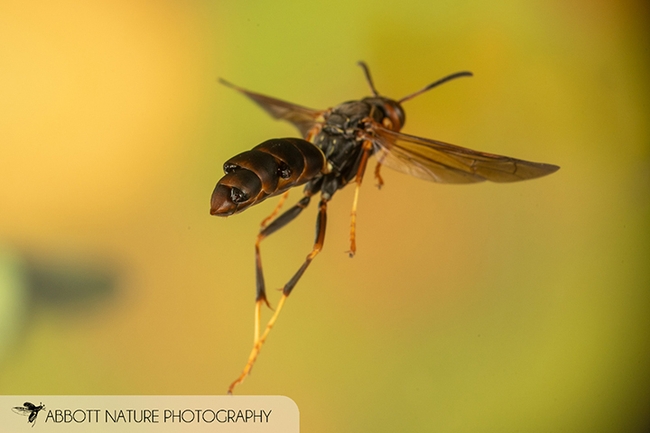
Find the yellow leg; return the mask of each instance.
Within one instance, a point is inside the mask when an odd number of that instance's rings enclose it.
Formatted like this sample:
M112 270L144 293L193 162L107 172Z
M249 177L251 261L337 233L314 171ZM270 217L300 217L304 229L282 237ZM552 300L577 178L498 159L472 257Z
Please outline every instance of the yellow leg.
M374 174L377 181L377 188L380 189L381 189L384 184L383 178L382 177L380 173L380 171L382 164L381 162L378 162L375 168L375 170Z
M263 298L256 301L255 308L255 313L254 336L254 345L256 344L259 339L260 333L261 311L261 307L264 302Z
M350 235L350 249L348 253L350 257L354 257L356 250L356 214L359 192L366 167L368 158L370 154L370 150L372 149L372 143L369 141L365 141L363 147L363 152L357 173L356 178L355 192L351 212Z
M288 296L283 294L273 315L267 324L264 332L256 341L249 356L247 363L239 377L229 386L228 394L232 394L233 390L238 384L242 383L249 374L260 352L262 347L275 323L281 311L285 301ZM257 301L257 309L261 309L261 301ZM256 313L256 320L260 320L259 319Z
M242 382L249 374L258 356L261 349L277 319L287 298L315 256L322 250L326 229L327 199L322 197L319 206L319 212L316 225L317 235L311 251L307 256L302 265L288 282L284 285L282 296L273 315L268 322L262 335L257 338L259 334L262 303L266 303L266 298L263 291L258 286L258 295L255 310L255 337L254 344L246 364L241 374L229 387L228 392L230 395L235 387ZM293 219L309 202L309 197L305 196L302 201L291 210L287 211L286 218L279 222L280 227ZM261 261L258 261L258 275L261 275ZM266 230L276 230L277 228L272 226L275 222Z
M348 253L351 258L355 256L356 250L356 212L360 186L358 183L356 185L352 207L351 215L350 232L350 249Z
M287 198L289 194L289 191L286 191L281 197L272 213L262 221L261 225L261 229L264 229L270 220L272 220L277 214L282 207Z

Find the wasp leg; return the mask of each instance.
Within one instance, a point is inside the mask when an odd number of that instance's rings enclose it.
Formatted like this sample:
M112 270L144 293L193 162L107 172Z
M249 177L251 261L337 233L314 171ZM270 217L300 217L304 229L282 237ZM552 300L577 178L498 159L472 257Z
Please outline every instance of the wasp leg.
M324 242L327 218L327 204L328 200L322 196L319 206L319 212L316 225L316 237L312 251L308 254L304 263L284 287L283 290L283 297L287 298L313 259L322 249Z
M375 178L377 181L377 185L378 189L381 189L384 184L383 178L382 177L380 173L381 167L383 164L384 160L388 154L388 152L385 148L381 150L381 155L375 154L375 156L377 160L377 164L375 168L374 174Z
M259 342L260 338L261 308L263 303L271 308L266 296L264 279L260 248L260 244L265 238L286 225L298 216L309 204L313 192L309 190L305 190L305 196L300 201L277 218L269 226L262 226L256 239L255 248L256 274L256 297L254 321L254 349L250 356L252 356ZM257 355L253 358L249 357L246 367L239 379L231 384L228 392L232 394L232 389L247 376ZM275 315L281 309L284 299L282 299L275 311ZM279 210L276 208L275 214Z
M356 214L359 192L367 164L368 158L372 149L372 143L369 141L365 141L363 145L363 151L356 176L356 180L355 191L351 213L350 234L350 249L348 253L351 258L355 256L356 250Z
M265 303L270 308L265 291L265 285L261 258L260 247L261 241L286 225L298 216L308 205L312 196L321 188L322 182L322 178L315 181L309 182L304 189L304 197L293 206L287 210L274 220L267 226L262 226L257 236L255 244L256 276L256 321L255 342L259 334L259 317L262 303ZM277 213L278 208L273 213Z
M375 178L377 181L377 189L381 189L384 184L384 182L382 177L380 173L380 170L384 160L388 152L384 150L380 156L375 155L377 159L377 164L375 168L374 174Z
M375 178L377 181L377 189L381 189L384 184L383 178L382 177L380 173L381 165L382 167L382 163L380 160L376 165L374 173Z
M286 225L298 216L308 205L310 201L312 193L311 191L305 191L305 196L295 205L286 211L273 221L267 226L262 228L258 234L255 245L256 273L256 302L258 311L261 307L262 302L270 306L266 297L263 271L261 259L260 244L265 238ZM256 336L260 334L256 331Z
M250 354L247 363L239 377L228 387L228 394L232 394L235 387L239 384L243 382L250 372L254 364L263 344L266 339L278 316L280 311L281 311L287 296L283 294L272 317L267 324L264 334L256 341Z
M264 229L268 223L270 221L274 218L282 207L287 198L289 194L289 193L288 189L281 197L272 213L262 221L261 225L261 229Z
M297 283L313 259L322 249L324 242L326 228L327 212L327 199L322 197L319 206L319 212L316 225L316 238L312 250L307 256L303 264L289 281L283 288L282 296L273 315L268 322L262 335L257 339L249 356L247 363L239 377L231 384L228 390L228 394L232 394L233 389L245 379L250 372L261 350L262 346L266 340L278 317L286 300ZM297 216L303 208L299 207L301 202L305 202L305 208L309 201L310 196L306 196L296 205L283 214L263 231L272 230L267 235L280 228ZM274 224L284 217L288 214L292 215L285 221L278 223L278 227L273 228ZM296 208L295 215L289 214L293 209ZM259 270L261 273L261 266Z
M270 307L270 306L264 292L264 288L262 287L261 291L263 295L259 297L260 290L258 287L258 295L256 298L255 317L254 336L254 344L259 337L261 314L261 308L263 303ZM286 191L281 197L272 213L262 221L260 229L261 231L267 226L268 222L272 220L282 207L290 192ZM259 235L256 244L256 258L259 254L259 241L260 243ZM256 266L261 267L261 261L256 259ZM264 276L260 273L262 280Z
M261 259L260 245L261 241L274 232L278 230L296 218L308 205L313 191L306 190L304 197L295 205L286 211L269 225L265 227L264 222L257 237L255 245L256 275L256 296L254 326L254 346L258 343L260 335L261 312L262 304L266 304L270 309L271 307L266 297L265 284ZM279 205L274 212L275 214L279 209ZM288 194L288 192L283 195L284 199Z

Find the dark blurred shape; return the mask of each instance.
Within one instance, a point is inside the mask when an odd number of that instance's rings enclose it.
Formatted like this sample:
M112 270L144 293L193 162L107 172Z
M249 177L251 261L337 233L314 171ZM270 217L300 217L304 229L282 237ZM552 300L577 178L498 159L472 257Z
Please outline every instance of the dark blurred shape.
M16 353L17 347L25 340L24 336L34 322L34 317L46 310L53 311L55 315L73 319L85 317L88 313L92 314L116 297L119 277L122 274L114 262L92 254L85 253L33 252L26 248L17 248L0 244L0 302L0 363L12 353Z
M81 261L68 258L59 257L52 259L45 259L31 258L27 260L25 271L26 285L30 295L30 302L46 307L85 307L89 304L99 304L113 296L118 278L116 267L103 261L95 260L85 260Z

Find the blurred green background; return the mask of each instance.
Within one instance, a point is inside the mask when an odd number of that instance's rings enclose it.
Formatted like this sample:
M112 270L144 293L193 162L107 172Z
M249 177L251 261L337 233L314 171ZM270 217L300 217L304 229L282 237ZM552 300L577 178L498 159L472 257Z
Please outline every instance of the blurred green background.
M236 391L242 394L283 394L298 402L304 432L549 432L642 432L650 426L650 250L649 9L646 1L403 1L395 4L331 0L326 2L198 1L1 2L0 13L0 392L4 394L222 394L242 369L252 341L254 282L253 242L260 221L273 209L275 199L226 220L209 216L209 198L226 159L268 138L297 135L291 126L276 122L240 95L216 82L220 76L246 88L314 108L325 108L370 94L356 61L368 62L380 93L397 99L447 74L470 69L476 76L452 82L406 103L406 132L480 150L560 165L562 170L543 179L515 184L436 185L384 169L385 187L379 192L368 175L359 202L357 257L346 257L352 188L338 192L330 205L326 246L294 291L251 376ZM312 246L316 206L312 205L297 221L262 244L269 287L282 287Z

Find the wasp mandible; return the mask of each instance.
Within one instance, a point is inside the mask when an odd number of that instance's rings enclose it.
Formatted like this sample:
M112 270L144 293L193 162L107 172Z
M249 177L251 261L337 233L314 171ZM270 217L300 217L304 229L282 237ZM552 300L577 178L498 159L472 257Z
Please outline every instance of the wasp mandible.
M555 165L531 162L504 156L481 152L434 140L404 134L400 132L405 122L405 113L401 104L447 81L473 75L466 71L451 74L399 100L394 100L380 95L375 88L367 64L359 62L373 95L360 100L349 101L325 110L315 110L249 91L221 79L221 83L243 94L254 101L273 117L290 122L299 130L303 138L287 138L271 139L226 161L223 167L225 174L218 182L212 194L210 214L220 216L233 215L272 196L283 194L274 211L262 222L255 244L256 289L254 345L242 373L229 387L229 394L248 375L287 298L313 259L321 250L324 243L328 204L335 192L354 181L355 187L351 213L349 256L354 256L356 249L356 215L359 192L369 157L375 155L377 162L374 172L379 188L384 184L379 170L383 165L419 178L440 183L475 183L487 180L495 182L511 182L536 178L555 172L559 167ZM312 196L320 192L315 242L304 262L282 289L282 296L262 335L260 325L262 303L270 307L266 294L260 251L261 241L293 220L309 205ZM295 205L276 217L291 188L304 184L303 196Z

